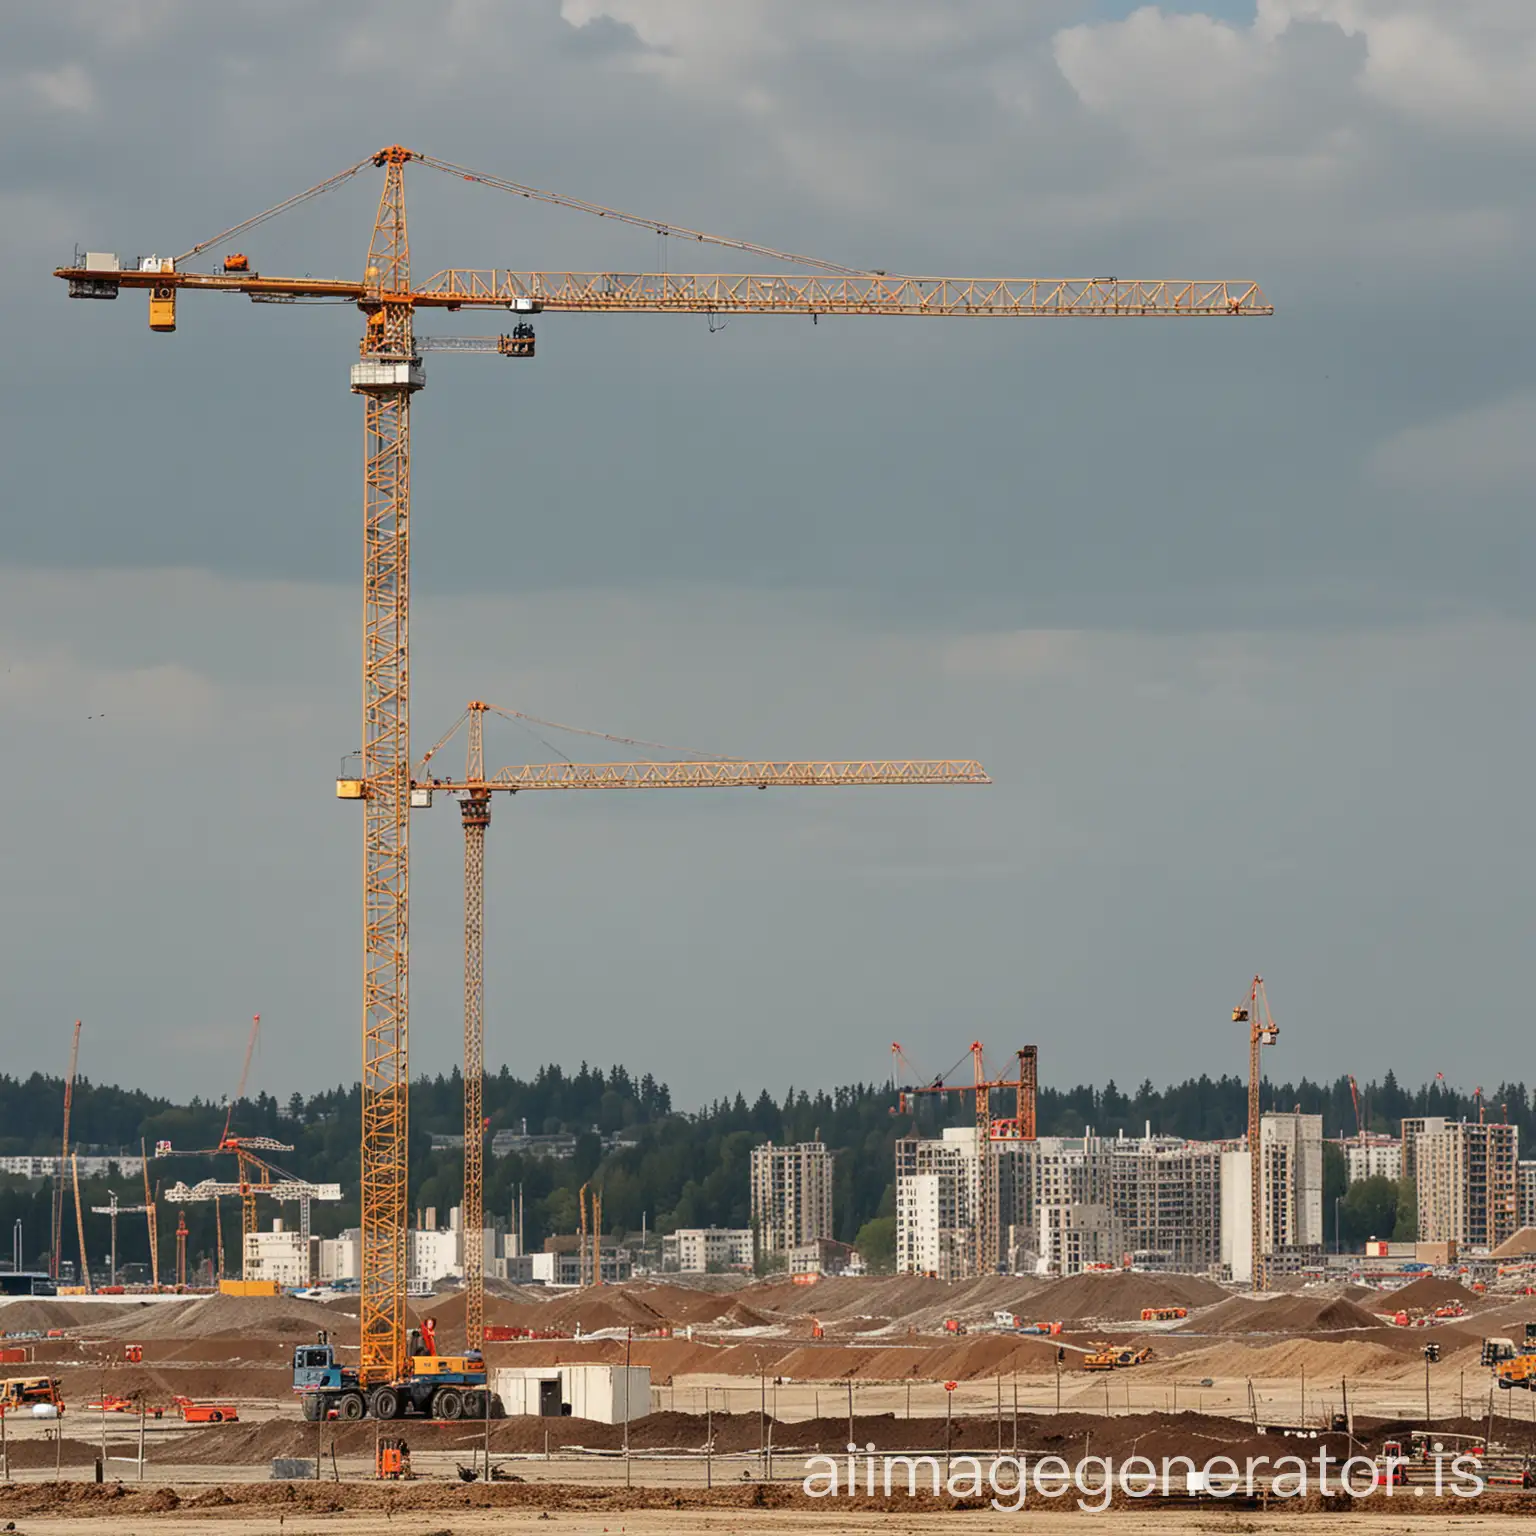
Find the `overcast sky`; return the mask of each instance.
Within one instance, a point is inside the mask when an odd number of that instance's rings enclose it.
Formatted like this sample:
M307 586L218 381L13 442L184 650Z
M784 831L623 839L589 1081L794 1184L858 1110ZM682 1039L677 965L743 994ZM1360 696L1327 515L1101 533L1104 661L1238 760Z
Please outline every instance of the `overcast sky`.
M892 1039L932 1072L980 1037L998 1054L1035 1041L1046 1082L1242 1070L1230 1008L1261 969L1282 1031L1270 1074L1529 1077L1515 1024L1533 911L1531 498L1536 479L1529 160L1536 147L1536 8L1527 0L1213 0L1140 7L1108 0L536 0L443 4L56 0L0 19L0 300L11 365L0 372L0 708L8 759L0 832L0 1071L62 1070L77 1016L86 1073L180 1095L232 1089L250 1013L265 1021L253 1085L285 1094L358 1076L361 823L331 782L358 735L361 405L346 389L358 314L186 295L174 337L148 333L142 296L73 304L50 272L79 248L172 255L393 141L485 172L856 266L948 275L1214 277L1260 281L1277 315L1241 323L913 321L542 316L534 362L433 354L415 413L414 739L425 747L472 696L626 735L759 756L979 756L996 781L987 789L524 797L496 804L488 873L487 1061L622 1061L671 1081L677 1101L885 1076ZM419 168L407 172L414 267L749 270L762 263L541 207ZM441 803L414 822L412 1069L447 1071L462 1051L459 818ZM375 171L235 242L264 273L359 274L379 186ZM489 737L496 762L547 760L542 742L510 727ZM485 334L495 318L431 315L422 332Z

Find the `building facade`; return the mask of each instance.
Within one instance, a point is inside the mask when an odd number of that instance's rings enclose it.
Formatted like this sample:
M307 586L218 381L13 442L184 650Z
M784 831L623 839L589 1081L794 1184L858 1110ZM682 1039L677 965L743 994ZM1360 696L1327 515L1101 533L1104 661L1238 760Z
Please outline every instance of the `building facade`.
M1339 1144L1344 1158L1347 1184L1352 1184L1374 1177L1384 1177L1396 1181L1404 1177L1404 1143L1395 1137L1367 1134L1342 1140Z
M1419 1240L1426 1242L1455 1242L1460 1249L1490 1250L1511 1237L1519 1224L1518 1129L1514 1125L1458 1122L1419 1132L1414 1139Z
M662 1238L662 1266L664 1271L695 1274L733 1270L751 1270L755 1261L752 1229L696 1228L680 1230Z
M751 1211L758 1252L766 1257L784 1256L797 1246L833 1236L833 1161L826 1147L819 1141L780 1147L770 1142L753 1149L751 1157Z

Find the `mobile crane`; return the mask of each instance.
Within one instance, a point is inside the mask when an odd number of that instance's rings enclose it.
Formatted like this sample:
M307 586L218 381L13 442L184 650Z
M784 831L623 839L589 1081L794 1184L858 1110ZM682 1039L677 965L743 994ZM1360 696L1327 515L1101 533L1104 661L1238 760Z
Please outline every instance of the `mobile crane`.
M369 1386L356 1366L340 1364L326 1332L320 1331L314 1344L297 1346L293 1358L293 1390L299 1395L303 1417L313 1423L333 1417L347 1422L368 1417L389 1421L411 1414L442 1420L479 1419L503 1416L499 1397L489 1392L487 1371L482 1354L475 1349L462 1356L438 1356L435 1345L435 1319L427 1318L409 1334L406 1368L397 1378Z

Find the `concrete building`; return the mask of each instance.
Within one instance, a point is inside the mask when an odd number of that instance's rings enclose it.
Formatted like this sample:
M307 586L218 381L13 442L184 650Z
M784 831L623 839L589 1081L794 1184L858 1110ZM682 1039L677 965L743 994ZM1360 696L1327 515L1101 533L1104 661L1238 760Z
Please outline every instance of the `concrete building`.
M1519 1228L1536 1228L1536 1160L1520 1160L1517 1164L1517 1219Z
M1173 1138L1153 1138L1149 1135L1139 1140L1120 1139L1111 1143L1111 1208L1121 1224L1124 1244L1136 1268L1210 1274L1221 1264L1221 1148L1219 1144L1186 1142Z
M301 1288L311 1284L311 1250L318 1245L319 1240L305 1240L299 1231L286 1229L282 1220L274 1220L271 1230L251 1232L244 1237L242 1278L275 1281L281 1288Z
M124 1177L141 1175L144 1160L139 1156L93 1155L79 1155L73 1159L81 1179L116 1176ZM53 1178L58 1176L60 1158L56 1156L0 1156L0 1174L33 1179Z
M1277 1270L1291 1267L1307 1255L1320 1252L1324 1239L1322 1203L1322 1119L1320 1115L1270 1114L1261 1118L1262 1253L1277 1262ZM1236 1283L1252 1284L1252 1163L1247 1145L1223 1149L1220 1155L1221 1263Z
M1264 1253L1272 1255L1288 1249L1321 1249L1324 1241L1322 1187L1322 1115L1271 1113L1261 1117L1261 1145L1264 1162Z
M903 1138L896 1142L896 1263L897 1273L927 1275L950 1281L970 1276L973 1261L972 1225L976 1194L975 1132L973 1126L947 1129L939 1139Z
M751 1156L751 1211L758 1252L766 1257L787 1256L790 1250L800 1245L833 1236L833 1160L825 1145L818 1141L783 1147L768 1143L753 1149Z
M1418 1137L1424 1133L1444 1130L1451 1122L1445 1117L1416 1117L1403 1119L1401 1123L1402 1161L1402 1178L1417 1179L1416 1151L1415 1143Z
M1519 1224L1518 1131L1514 1125L1459 1122L1420 1132L1414 1137L1419 1240L1426 1242L1455 1242L1460 1250L1489 1250L1511 1237Z
M680 1230L662 1238L662 1269L666 1272L699 1274L735 1270L751 1270L755 1261L752 1229L697 1228Z
M1380 1134L1367 1134L1344 1139L1338 1143L1344 1157L1347 1183L1352 1184L1374 1177L1384 1177L1398 1182L1403 1176L1404 1145L1401 1140Z

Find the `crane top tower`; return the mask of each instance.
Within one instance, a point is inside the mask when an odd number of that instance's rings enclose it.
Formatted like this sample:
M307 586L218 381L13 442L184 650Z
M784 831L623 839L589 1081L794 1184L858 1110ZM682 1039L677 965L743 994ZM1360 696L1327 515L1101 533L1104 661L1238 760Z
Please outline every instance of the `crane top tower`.
M360 1380L365 1389L383 1391L408 1369L406 1297L409 963L411 401L427 382L414 329L418 310L489 310L517 314L520 347L497 347L507 357L533 356L530 316L545 312L997 318L1248 318L1273 313L1260 287L1252 281L965 278L868 272L642 216L480 172L393 144L173 257L123 261L117 254L91 250L55 272L75 298L114 301L123 289L147 291L151 331L175 332L179 297L187 293L238 293L257 301L337 300L358 305L364 328L349 386L364 402L364 599L360 795L364 808ZM542 271L447 267L418 282L412 270L404 175L407 165L437 171L458 180L645 230L809 269L784 275ZM281 213L326 194L371 167L383 173L383 183L365 260L356 277L263 276L231 242ZM226 253L211 271L193 265L216 246Z

